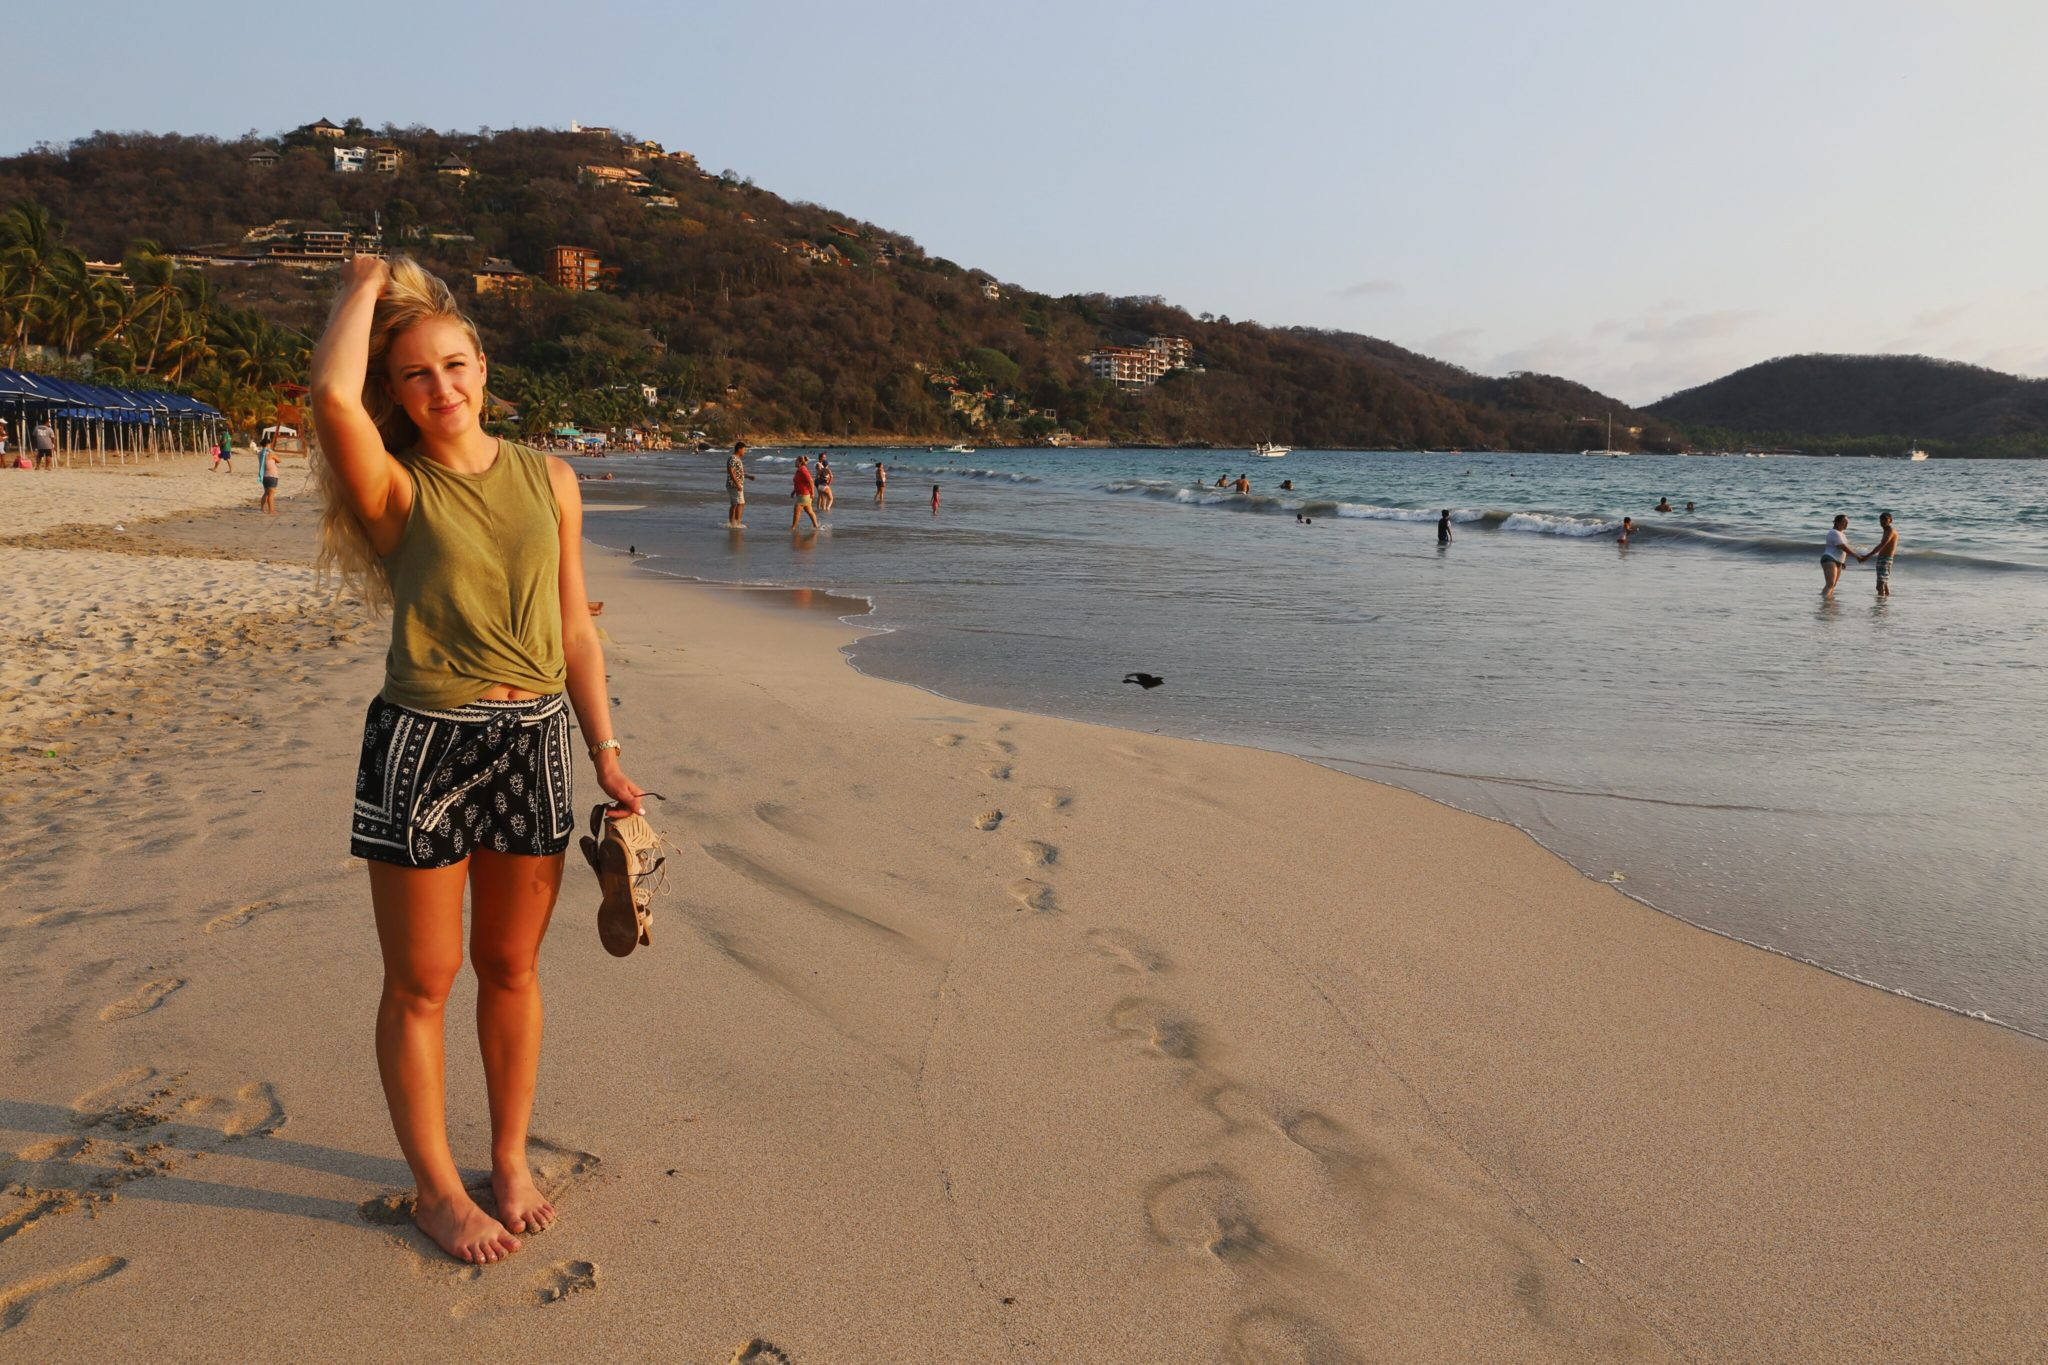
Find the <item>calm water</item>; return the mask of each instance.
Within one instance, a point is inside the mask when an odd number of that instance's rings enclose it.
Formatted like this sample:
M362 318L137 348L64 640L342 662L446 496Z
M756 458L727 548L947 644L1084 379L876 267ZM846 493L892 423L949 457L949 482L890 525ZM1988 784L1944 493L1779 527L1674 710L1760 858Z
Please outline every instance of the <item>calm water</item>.
M1869 980L2048 1035L2048 854L2039 833L2048 810L2041 667L2048 662L2048 465L2034 463L1305 452L1268 462L1235 452L1029 451L956 456L883 451L894 472L887 504L874 503L870 454L835 459L841 499L821 536L787 535L789 461L778 451L757 458L748 533L723 531L722 457L669 455L588 463L616 476L587 497L638 508L591 513L592 538L658 555L650 567L692 578L832 587L871 597L880 633L852 650L863 670L986 703L1291 751L1515 823L1591 874L1686 919ZM1880 508L1897 514L1905 543L1889 603L1873 598L1871 568L1853 565L1833 605L1820 605L1819 543L1833 512L1852 516L1851 539L1867 547ZM1446 505L1458 523L1456 544L1439 552L1432 523ZM1255 482L1250 498L1207 487L1243 471ZM1644 528L1626 551L1611 535L1625 511ZM1154 692L1119 684L1135 668L1169 679ZM1651 512L1661 495L1693 514Z

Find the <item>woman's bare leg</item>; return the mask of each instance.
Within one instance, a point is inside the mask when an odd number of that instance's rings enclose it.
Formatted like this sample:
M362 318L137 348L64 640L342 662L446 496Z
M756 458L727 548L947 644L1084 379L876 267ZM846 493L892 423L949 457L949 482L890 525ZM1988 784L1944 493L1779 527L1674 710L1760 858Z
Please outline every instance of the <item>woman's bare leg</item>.
M492 1130L492 1181L501 1221L516 1234L543 1230L553 1221L555 1210L534 1183L525 1152L543 1031L543 1010L537 972L539 950L561 885L564 857L518 856L479 851L471 856L471 960L478 979L477 1028L489 1095Z
M384 983L376 1021L376 1047L379 1070L397 1138L416 1182L415 1222L450 1255L465 1262L489 1264L519 1249L521 1243L477 1205L465 1189L448 1144L445 1114L444 1049L444 1007L462 958L462 895L468 868L412 869L370 860L372 897L384 966Z

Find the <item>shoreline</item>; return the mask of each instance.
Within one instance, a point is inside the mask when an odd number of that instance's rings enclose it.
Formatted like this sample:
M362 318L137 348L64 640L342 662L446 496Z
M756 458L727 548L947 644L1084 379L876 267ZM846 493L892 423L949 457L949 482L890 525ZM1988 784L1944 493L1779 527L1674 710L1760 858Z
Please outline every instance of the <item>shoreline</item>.
M1513 830L1571 869L1591 886L1612 890L1652 912L1704 933L1796 963L1861 987L1926 1006L1944 1014L1995 1027L2046 1044L2048 1036L1989 1013L1924 995L1693 918L1614 882L1598 878L1551 845L1539 833L1503 816L1477 811L1386 777L1377 777L1352 769L1376 766L1364 761L1324 758L1249 741L1190 735L1175 735L1189 742L1215 745L1296 759L1351 779L1413 795L1451 811ZM877 598L847 588L773 582L723 580L664 573L645 564L634 565L639 572L675 583L745 593L816 593L862 606L870 616L878 610ZM914 688L948 704L979 705L948 694L936 685L863 670L853 652L865 639L904 628L858 625L858 616L850 612L839 619L863 632L840 649L841 657L853 672L886 684ZM1163 730L1141 731L1103 721L1015 704L1004 708L1018 714L1132 734L1166 734ZM624 552L586 538L587 543L608 553L624 556Z
M648 951L614 962L588 932L594 894L573 867L544 957L551 1010L533 1149L564 1219L500 1268L458 1268L377 1213L404 1182L367 1057L377 969L358 865L344 856L352 740L380 667L376 631L328 646L289 688L253 640L217 695L177 700L92 802L51 802L39 828L10 830L10 1010L0 1041L21 1080L0 1101L0 1281L8 1347L58 1361L180 1341L262 1356L321 1339L338 1355L497 1348L740 1359L759 1340L800 1361L902 1358L1129 1359L1821 1359L2024 1351L2048 1329L2047 1212L2020 1198L2048 1164L2048 1048L1708 935L1593 882L1513 828L1286 754L961 703L846 667L855 625L645 573L594 546L588 562L633 776L669 796L655 822L678 845ZM482 1090L460 996L449 1008L450 1133L467 1167L483 1156ZM188 534L244 540L248 519L226 512Z

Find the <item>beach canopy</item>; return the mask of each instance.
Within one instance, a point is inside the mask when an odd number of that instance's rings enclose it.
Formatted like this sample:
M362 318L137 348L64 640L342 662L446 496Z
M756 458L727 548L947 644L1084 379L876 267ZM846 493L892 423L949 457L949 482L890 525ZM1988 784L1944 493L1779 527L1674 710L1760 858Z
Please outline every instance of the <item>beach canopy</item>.
M42 409L42 415L126 423L145 424L172 417L218 418L221 414L212 406L187 396L165 392L108 387L0 367L0 400Z

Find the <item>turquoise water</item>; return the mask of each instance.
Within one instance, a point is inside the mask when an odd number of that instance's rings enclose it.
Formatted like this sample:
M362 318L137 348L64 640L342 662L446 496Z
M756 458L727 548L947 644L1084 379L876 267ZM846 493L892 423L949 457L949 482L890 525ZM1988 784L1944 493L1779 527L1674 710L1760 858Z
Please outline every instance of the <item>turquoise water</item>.
M589 496L639 510L592 513L592 537L652 554L651 568L691 578L829 587L869 597L880 632L850 651L861 669L976 701L1294 752L1520 825L1582 869L1677 916L1863 979L2048 1035L2048 861L2037 832L2048 809L2039 685L2048 645L2048 466L2032 463L1306 452L1267 462L1242 452L1038 451L881 453L895 471L886 503L875 504L869 455L838 457L840 501L820 536L789 536L785 452L760 455L746 534L723 532L722 458L671 454L588 464L616 476ZM1885 507L1897 513L1904 544L1890 601L1873 597L1871 568L1853 565L1833 604L1820 603L1819 544L1830 516L1845 511L1862 545ZM1214 479L1244 472L1255 484L1249 498L1215 491ZM1433 521L1452 507L1458 539L1439 550ZM1155 692L1119 683L1134 668L1168 678ZM1611 535L1624 513L1642 528L1626 550ZM1695 512L1653 513L1660 496Z

